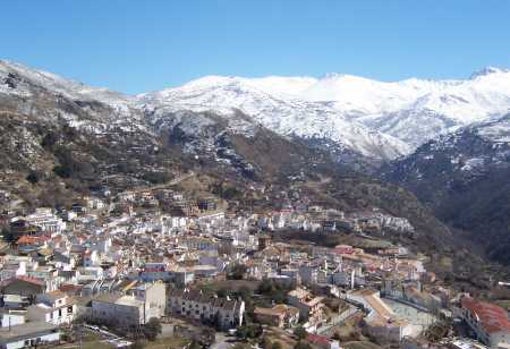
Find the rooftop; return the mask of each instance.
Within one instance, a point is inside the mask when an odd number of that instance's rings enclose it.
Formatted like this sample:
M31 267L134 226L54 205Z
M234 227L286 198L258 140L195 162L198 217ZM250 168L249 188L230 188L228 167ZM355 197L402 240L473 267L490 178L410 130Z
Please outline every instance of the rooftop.
M132 296L122 296L115 301L115 304L119 305L130 306L138 307L143 305L144 303L143 301L139 300Z
M19 325L11 326L10 330L7 328L0 328L0 343L9 340L16 338L22 338L26 336L43 333L58 332L58 327L52 324L44 322L30 322L23 324Z
M469 310L472 314L476 316L478 320L487 333L492 333L504 331L505 332L510 332L510 321L506 310L494 304L478 301L470 297L464 297L461 301L462 307Z

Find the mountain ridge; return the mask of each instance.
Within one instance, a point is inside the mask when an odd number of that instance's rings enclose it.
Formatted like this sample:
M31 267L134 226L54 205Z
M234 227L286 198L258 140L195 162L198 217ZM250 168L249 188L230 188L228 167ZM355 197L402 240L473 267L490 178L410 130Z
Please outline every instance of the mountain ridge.
M0 67L10 67L32 75L40 75L58 88L69 89L79 97L99 100L117 109L141 108L148 101L160 105L173 103L182 110L205 110L220 114L227 115L234 109L242 110L258 122L271 128L282 135L321 139L328 138L337 143L343 138L347 144L338 144L362 155L385 161L409 154L420 145L429 140L475 122L484 121L507 112L510 104L510 69L487 67L473 74L467 79L453 79L439 80L411 78L398 81L386 82L345 74L329 74L322 78L302 76L293 77L275 76L256 78L247 78L232 76L207 76L193 80L181 86L131 96L100 88L95 88L5 60L0 62ZM255 107L248 110L250 99L271 101L264 112ZM223 96L236 93L236 98L214 100L215 96ZM351 134L362 134L359 145ZM319 120L318 124L304 121L305 115L308 120ZM204 99L207 93L214 98ZM302 114L292 118L292 114Z
M286 77L246 78L231 76L208 76L191 81L181 86L142 95L149 96L163 101L166 97L178 102L180 93L189 104L199 105L204 101L199 99L199 95L208 89L217 89L221 86L231 87L235 85L265 93L272 97L289 102L313 103L345 120L350 121L404 142L407 146L400 146L401 155L409 154L414 149L429 140L475 122L480 122L505 113L510 109L510 70L488 67L472 74L469 79L458 79L438 80L413 78L392 82L385 82L344 74L332 74L320 79L308 77ZM238 107L243 101L230 101L232 107ZM225 102L221 106L209 105L209 109L225 108ZM193 101L189 96L194 94L197 99Z

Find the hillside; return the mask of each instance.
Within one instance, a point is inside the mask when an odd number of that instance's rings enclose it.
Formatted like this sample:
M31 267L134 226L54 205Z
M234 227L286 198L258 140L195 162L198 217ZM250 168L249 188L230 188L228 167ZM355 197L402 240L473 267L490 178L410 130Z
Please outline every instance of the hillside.
M384 171L384 178L408 188L431 207L440 219L456 228L466 231L469 239L482 246L490 258L508 264L510 260L506 252L510 244L508 229L510 222L507 214L510 191L508 180L510 173L510 114L487 122L476 124L459 130L422 146L413 154L387 166Z
M468 250L455 250L454 246L463 244L422 205L414 196L404 189L375 180L358 171L374 168L375 164L395 156L386 153L388 137L342 118L334 129L345 133L312 135L304 125L311 124L321 129L325 123L335 122L336 112L324 103L280 101L257 91L244 109L221 101L231 95L223 93L223 84L213 93L209 90L188 98L201 100L207 96L213 105L222 105L227 111L209 107L206 101L189 105L170 96L176 91L133 97L85 85L12 63L0 62L0 131L2 135L0 153L0 189L12 195L10 201L2 202L3 209L21 210L38 206L68 206L81 195L107 186L114 192L130 189L164 185L185 174L196 174L197 184L187 189L217 195L227 191L231 209L255 209L268 210L279 208L279 196L296 187L309 203L318 203L347 212L374 212L408 221L413 226L414 234L403 234L388 231L385 239L410 246L413 251L427 253L433 269L446 275L453 273L476 273L481 264L462 266L465 270L440 262L445 254L452 254L454 259L472 256ZM285 126L296 127L296 133L287 134L277 125L282 115L303 120L301 124L291 121ZM273 188L265 194L253 196L253 188ZM258 106L262 109L260 114L250 110ZM245 98L245 92L242 87L240 94Z

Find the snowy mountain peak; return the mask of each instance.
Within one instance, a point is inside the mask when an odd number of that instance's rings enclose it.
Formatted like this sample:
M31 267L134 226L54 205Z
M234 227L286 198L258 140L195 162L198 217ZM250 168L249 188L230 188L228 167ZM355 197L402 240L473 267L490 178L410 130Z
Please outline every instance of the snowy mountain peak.
M470 79L475 79L477 78L495 74L503 74L510 73L510 69L505 69L491 66L487 66L482 69L479 70L474 72L470 77Z
M230 126L237 122L238 110L255 122L283 136L332 142L338 148L378 160L395 158L410 151L409 147L403 142L395 138L367 128L361 124L347 119L343 113L326 103L307 100L296 95L296 91L303 90L316 83L314 78L297 78L271 77L254 79L212 76L196 80L182 86L139 96L141 102L147 108L154 110L161 108L175 112L189 111L198 112L210 112L221 115L230 121Z
M193 81L181 87L146 95L153 102L172 104L184 109L228 112L236 108L255 118L259 122L283 133L331 138L337 142L341 139L355 149L360 150L352 136L334 129L349 129L345 124L377 132L396 146L395 139L399 140L398 151L391 152L394 156L407 152L429 140L475 122L480 122L508 112L510 105L510 75L507 70L489 67L478 73L478 78L462 80L427 80L414 78L393 82L384 82L346 74L329 74L319 79L308 77L282 77L250 78L211 76Z
M510 70L491 67L479 71L474 78L462 80L426 80L414 78L392 82L384 82L346 74L330 74L320 79L305 76L291 77L273 76L254 78L210 75L194 80L180 87L166 89L131 97L102 88L91 87L44 72L4 60L0 62L0 94L16 95L24 98L33 96L41 90L51 91L52 95L61 95L74 102L89 101L98 101L111 107L128 120L135 110L140 116L142 111L162 109L173 112L211 112L231 121L231 125L246 124L246 120L239 120L239 110L254 125L262 125L284 136L326 140L340 147L363 155L380 159L394 158L407 153L429 140L473 123L486 121L510 111Z
M124 109L133 101L132 97L116 92L110 90L106 88L88 86L80 82L61 77L55 74L25 66L24 65L6 60L0 60L0 92L28 96L32 95L32 88L37 87L44 88L72 99L82 99L89 100L94 99L117 108Z

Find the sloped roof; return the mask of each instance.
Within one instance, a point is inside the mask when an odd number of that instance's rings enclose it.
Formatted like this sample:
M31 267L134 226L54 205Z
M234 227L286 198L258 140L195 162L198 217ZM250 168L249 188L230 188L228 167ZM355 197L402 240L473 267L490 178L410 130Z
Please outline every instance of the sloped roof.
M487 333L506 332L510 332L510 321L507 312L502 308L494 304L478 301L470 297L464 297L461 301L462 307L469 310L473 315L477 317L480 323Z

